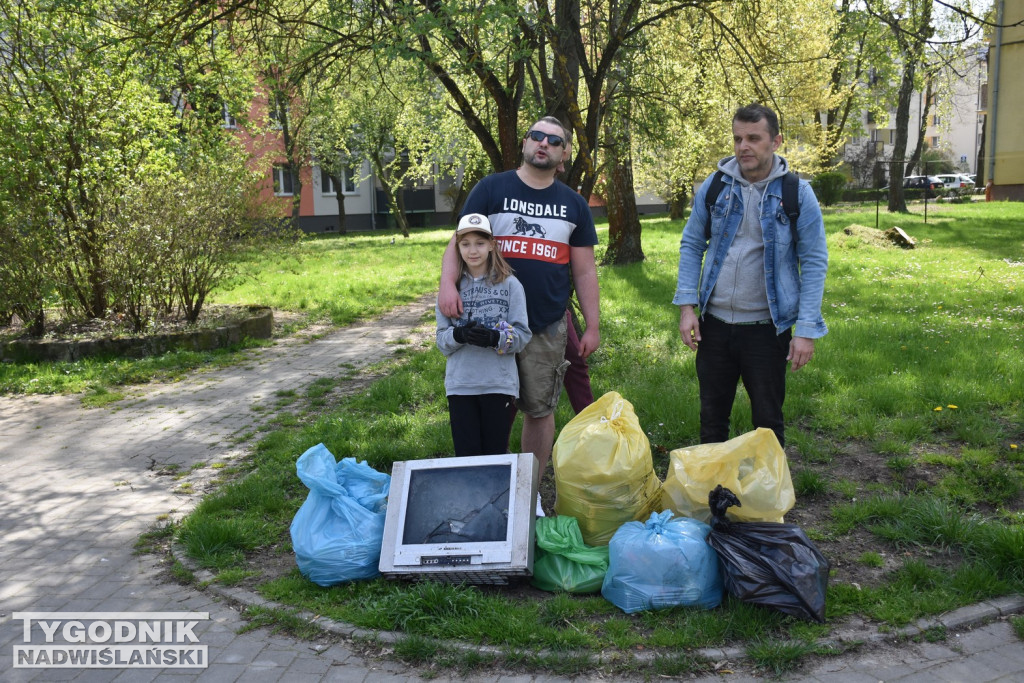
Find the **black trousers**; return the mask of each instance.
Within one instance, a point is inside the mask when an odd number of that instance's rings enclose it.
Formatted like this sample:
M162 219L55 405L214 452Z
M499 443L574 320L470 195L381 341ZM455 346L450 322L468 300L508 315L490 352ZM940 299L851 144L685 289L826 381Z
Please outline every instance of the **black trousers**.
M701 340L698 346L696 361L701 406L700 415L701 422L700 439L703 444L729 440L730 419L738 383L741 379L750 399L753 426L770 428L774 431L781 445L785 446L783 407L785 396L787 358L791 337L791 330L777 336L774 324L739 325L726 323L710 315L704 315L700 323Z
M514 399L511 395L495 394L481 395L448 395L448 402L455 456L487 455L507 453L511 426L509 419L510 407L514 405Z

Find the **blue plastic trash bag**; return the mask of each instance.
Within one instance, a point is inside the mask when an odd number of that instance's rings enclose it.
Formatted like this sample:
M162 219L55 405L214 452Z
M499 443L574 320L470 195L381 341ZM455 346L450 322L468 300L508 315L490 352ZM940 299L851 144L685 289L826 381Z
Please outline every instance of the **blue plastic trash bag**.
M354 458L346 458L337 463L334 456L322 443L307 450L298 460L296 466L298 476L310 490L306 500L295 515L290 528L293 548L298 566L302 574L319 585L325 586L377 577L391 476L376 471L364 462L359 464Z
M711 529L707 524L687 517L672 518L672 510L652 514L646 523L628 522L618 529L609 543L610 563L601 591L605 598L627 613L683 606L693 606L710 609L720 605L723 590L717 555L705 541Z

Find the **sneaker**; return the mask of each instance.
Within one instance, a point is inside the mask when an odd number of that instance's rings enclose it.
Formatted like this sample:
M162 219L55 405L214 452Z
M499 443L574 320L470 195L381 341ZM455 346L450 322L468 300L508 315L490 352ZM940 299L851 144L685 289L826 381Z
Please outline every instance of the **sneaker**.
M536 509L536 517L546 517L545 513L542 507L541 497L539 493L537 494Z

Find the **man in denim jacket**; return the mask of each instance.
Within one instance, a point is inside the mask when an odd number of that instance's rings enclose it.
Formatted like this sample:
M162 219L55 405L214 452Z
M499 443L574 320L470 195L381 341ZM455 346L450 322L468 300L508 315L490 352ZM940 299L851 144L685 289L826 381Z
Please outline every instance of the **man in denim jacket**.
M821 210L810 186L804 179L799 182L799 218L794 232L782 204L782 180L789 169L786 160L775 153L782 141L776 113L760 104L752 104L738 109L733 118L734 155L719 162L725 183L709 214L704 200L713 177L704 181L694 200L693 209L682 233L677 289L672 303L681 307L680 332L683 342L695 351L701 406L701 443L721 442L728 439L732 407L740 378L750 398L753 426L771 428L785 446L783 409L787 361L794 372L810 361L814 352L814 340L828 333L821 312L828 257ZM710 242L704 236L710 220Z

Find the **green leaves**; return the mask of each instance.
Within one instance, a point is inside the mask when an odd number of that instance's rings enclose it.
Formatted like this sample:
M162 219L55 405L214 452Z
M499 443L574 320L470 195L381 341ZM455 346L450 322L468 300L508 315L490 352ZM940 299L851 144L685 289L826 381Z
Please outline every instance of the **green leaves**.
M114 0L8 2L0 1L0 53L4 54L7 78L0 80L0 214L12 219L19 230L0 233L0 244L7 253L18 253L18 265L0 273L0 311L22 304L41 314L42 300L53 292L66 312L87 317L101 317L111 308L128 312L140 327L145 321L145 295L136 283L148 264L161 261L154 254L162 240L151 238L155 224L135 225L138 230L125 232L133 224L123 219L127 198L145 184L160 184L183 167L183 162L222 157L231 142L223 129L223 101L248 102L252 94L242 68L227 75L216 67L218 59L231 66L234 50L227 41L211 41L202 49L137 41L133 25L124 25L125 5Z

